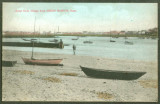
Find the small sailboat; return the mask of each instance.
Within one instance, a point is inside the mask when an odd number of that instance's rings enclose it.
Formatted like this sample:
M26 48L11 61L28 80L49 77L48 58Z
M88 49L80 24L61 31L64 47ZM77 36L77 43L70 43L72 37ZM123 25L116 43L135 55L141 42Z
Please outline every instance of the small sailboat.
M52 39L54 40L49 40L49 42L58 42L58 39Z
M133 42L125 41L125 44L129 45L133 45Z
M60 63L63 59L37 59L33 58L33 54L34 44L35 40L31 39L32 47L32 54L31 58L23 58L22 56L22 60L23 60L25 64L38 65L48 65L46 66L53 65L59 65ZM35 33L35 28L34 31ZM35 26L35 25L34 24L34 26Z
M111 30L110 32L110 42L116 42L116 41L111 39Z
M22 56L22 60L23 60L25 64L36 65L41 65L54 66L58 66L63 59L37 59L33 58L33 54L34 42L32 42L33 44L32 50L32 54L31 58L23 58Z
M126 39L128 39L126 36L124 44L125 43L127 45L133 45L133 42L126 41Z
M110 38L110 42L117 42L115 40L111 40Z

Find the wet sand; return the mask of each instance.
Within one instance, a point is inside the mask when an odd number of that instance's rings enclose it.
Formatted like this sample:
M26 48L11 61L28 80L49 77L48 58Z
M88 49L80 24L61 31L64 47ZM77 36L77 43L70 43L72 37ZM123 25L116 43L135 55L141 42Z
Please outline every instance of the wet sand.
M158 75L158 67L157 62L138 61L132 60L127 60L113 59L97 57L86 56L68 55L56 54L38 53L34 53L34 58L44 59L63 58L63 61L60 63L65 66L47 66L29 65L25 65L21 57L30 58L31 56L31 52L13 51L3 50L2 54L2 58L6 60L17 60L17 64L13 67L2 67L2 101L105 101L132 102L137 101L144 102L154 102L158 101L158 81L157 83ZM122 80L100 79L92 78L86 76L80 68L79 65L95 68L106 69L110 70L137 71L143 71L148 72L137 80L128 81Z

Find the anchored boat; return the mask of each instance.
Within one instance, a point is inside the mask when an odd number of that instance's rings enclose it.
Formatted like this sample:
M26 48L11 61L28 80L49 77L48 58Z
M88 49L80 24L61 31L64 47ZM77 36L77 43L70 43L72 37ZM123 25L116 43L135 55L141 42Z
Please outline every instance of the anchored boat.
M85 41L82 43L86 43L91 44L94 42L90 41Z

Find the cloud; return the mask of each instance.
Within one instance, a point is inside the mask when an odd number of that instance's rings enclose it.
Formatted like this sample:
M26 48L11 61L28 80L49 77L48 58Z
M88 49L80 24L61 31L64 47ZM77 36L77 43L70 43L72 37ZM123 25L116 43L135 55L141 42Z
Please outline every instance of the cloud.
M92 31L109 31L110 29L111 28L115 30L128 29L133 29L137 28L138 29L151 28L157 26L157 17L158 19L157 13L158 15L157 9L158 7L156 3L4 3L3 6L3 29L8 30L12 30L16 29L21 31L25 30L26 31L30 30L31 32L33 29L34 19L36 16L36 25L38 30L39 25L43 31L44 30L48 31L58 27L59 25L62 29L62 31L81 31L85 30ZM75 12L38 12L39 13L31 12L26 13L24 12L20 13L16 13L15 11L16 9L25 10L42 10L65 9L69 10L72 9L77 11Z

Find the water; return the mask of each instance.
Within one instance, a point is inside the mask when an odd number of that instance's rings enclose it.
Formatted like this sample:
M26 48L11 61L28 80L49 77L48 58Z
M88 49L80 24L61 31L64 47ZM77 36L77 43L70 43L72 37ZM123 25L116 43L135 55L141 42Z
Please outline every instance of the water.
M158 53L158 40L156 39L140 39L136 37L131 37L125 40L135 43L132 45L128 45L124 44L125 39L123 37L117 38L111 38L117 42L110 42L110 37L79 37L79 39L77 40L71 40L74 38L78 38L75 36L59 36L59 38L54 38L59 40L62 39L64 43L65 44L69 44L69 46L65 46L64 49L48 48L39 48L35 47L34 50L34 52L50 53L67 54L73 54L73 49L72 47L74 43L76 46L76 55L96 56L104 57L108 58L121 59L139 60L148 61L157 61ZM32 51L32 48L30 47L19 47L3 46L3 49L10 50L28 51ZM3 38L3 41L8 42L23 42L25 41L20 38ZM41 38L36 40L44 42L50 42L47 40L55 39L53 38ZM84 44L83 41L91 41L94 43L90 44Z

